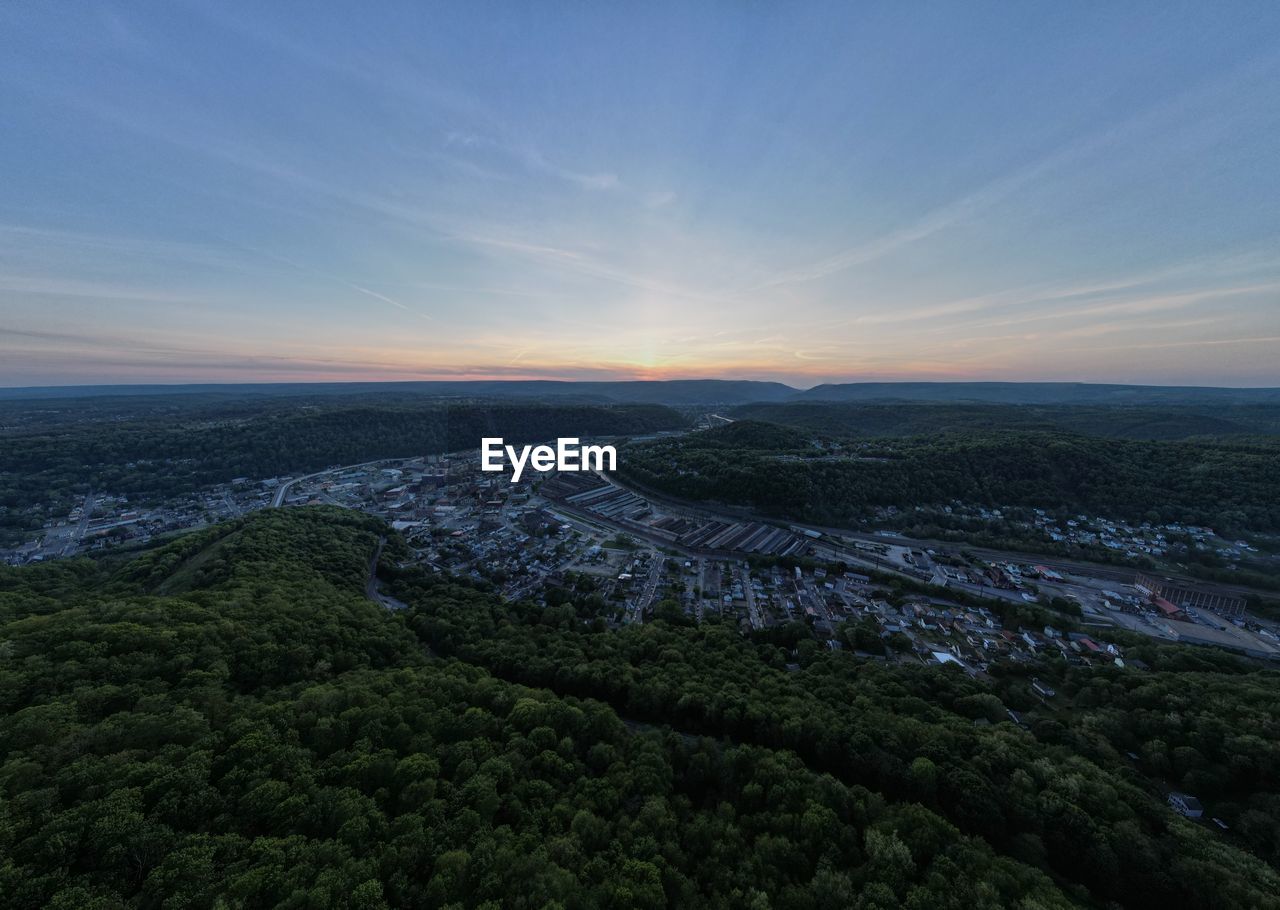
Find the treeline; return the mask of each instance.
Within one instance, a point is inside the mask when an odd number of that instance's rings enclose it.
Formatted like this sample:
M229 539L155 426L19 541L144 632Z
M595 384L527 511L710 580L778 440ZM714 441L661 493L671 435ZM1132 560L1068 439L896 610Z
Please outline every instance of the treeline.
M515 683L476 664L431 654L449 642L424 639L362 595L368 561L385 527L352 512L315 508L264 512L196 534L123 563L82 560L0 571L0 892L12 908L221 907L310 907L711 908L1072 907L1086 903L1081 889L993 848L913 799L887 799L846 773L826 774L787 749L667 733L622 716L597 698ZM554 679L557 654L571 658L581 644L569 630L505 608L492 596L408 576L399 585L415 594L414 626L451 623L469 640L494 621L535 643L536 674ZM1265 906L1274 888L1236 852L1209 855L1220 862L1220 906ZM701 645L655 630L663 638L619 640L646 648L645 661L673 692L686 673L675 664L681 648ZM767 716L775 705L762 695L741 705L745 715ZM733 638L715 648L725 669L738 659ZM501 648L520 661L531 649L513 643ZM401 552L393 537L384 553Z
M944 506L956 501L987 507L1016 506L1080 512L1136 522L1182 523L1212 527L1223 534L1280 531L1280 445L1161 443L1087 437L1062 433L996 432L869 440L822 448L802 431L744 420L728 426L678 438L629 446L618 462L621 470L641 484L678 497L747 505L771 515L818 523L840 524L869 518L878 507Z
M195 416L167 413L109 422L96 420L4 435L0 447L0 530L38 529L46 516L64 515L75 499L92 489L153 500L183 494L239 477L257 479L367 460L477 448L483 436L502 436L510 442L529 443L559 436L640 434L686 426L686 419L676 411L657 405L593 406L525 404L438 404L292 405L287 402L224 413L202 412Z
M897 437L956 432L1027 431L1057 431L1092 436L1141 440L1172 440L1277 436L1280 432L1280 405L1234 405L1208 406L1186 405L1057 405L881 403L760 403L739 406L729 413L736 418L771 422L831 436L862 437Z

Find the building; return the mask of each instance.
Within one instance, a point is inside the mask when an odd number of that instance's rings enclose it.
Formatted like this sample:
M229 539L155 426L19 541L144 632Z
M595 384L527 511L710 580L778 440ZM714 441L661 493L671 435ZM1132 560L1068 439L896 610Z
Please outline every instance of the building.
M1227 617L1240 617L1244 615L1245 603L1243 597L1223 592L1207 591L1188 587L1170 578L1139 573L1135 580L1135 586L1149 598L1158 603L1159 598L1184 610L1191 608L1208 610Z
M1044 698L1053 698L1056 694L1055 690L1044 683L1037 679L1033 679L1032 684L1032 689L1038 694Z
M1151 595L1151 602L1166 619L1185 620L1187 617L1185 611L1160 595Z
M1203 807L1196 797L1181 793L1173 792L1168 795L1168 804L1176 811L1188 818L1200 818L1203 814Z

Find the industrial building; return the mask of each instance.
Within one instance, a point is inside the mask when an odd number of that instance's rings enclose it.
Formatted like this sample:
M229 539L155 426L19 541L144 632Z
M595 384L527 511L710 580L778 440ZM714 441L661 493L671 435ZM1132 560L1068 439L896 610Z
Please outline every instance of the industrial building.
M1183 610L1191 608L1208 610L1225 617L1234 618L1243 617L1245 605L1244 598L1229 593L1208 591L1188 587L1170 578L1140 573L1136 576L1135 585L1138 589L1154 602L1161 599Z

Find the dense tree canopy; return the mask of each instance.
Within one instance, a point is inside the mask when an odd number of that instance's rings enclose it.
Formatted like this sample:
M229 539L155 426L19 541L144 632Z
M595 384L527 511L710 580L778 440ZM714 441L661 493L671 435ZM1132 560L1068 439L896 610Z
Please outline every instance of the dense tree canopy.
M362 595L368 562L384 527L354 513L319 508L267 512L196 534L123 563L72 561L0 573L0 893L11 907L663 907L1067 907L1084 895L1021 859L999 853L919 800L889 799L848 775L827 773L786 748L654 729L595 698L512 682L481 665L437 652L409 627L438 622L463 627L466 613L483 623L495 621L503 606L491 596L409 575L396 583L416 593L412 620L386 613ZM577 636L550 623L532 640L551 654L580 647ZM1257 892L1259 870L1246 867L1228 893L1240 905ZM679 640L647 659L675 661ZM733 661L740 645L724 640L724 662Z
M1098 734L1104 716L1088 714L1096 705L1082 696L1079 713L1046 714L1040 729L1022 730L1009 721L1005 707L1024 710L1035 702L1027 690L1028 667L998 667L1010 679L990 688L953 669L890 667L817 648L787 650L777 635L752 643L727 626L708 624L689 631L659 623L612 632L584 629L567 607L556 610L506 605L442 578L412 571L396 581L397 595L415 605L409 622L431 648L486 667L500 677L570 695L605 699L630 720L669 724L686 735L707 735L797 754L809 768L874 791L893 804L917 802L1000 851L1085 888L1094 897L1134 907L1255 905L1273 900L1267 893L1280 884L1274 870L1205 829L1179 820L1163 805L1166 786L1200 781L1165 777L1154 763L1141 774L1123 751L1142 728L1124 730L1113 716L1114 742ZM1234 778L1232 793L1264 805L1252 819L1261 835L1247 843L1265 857L1280 820L1272 808L1276 762L1274 722L1265 713L1275 705L1275 676L1228 658L1216 694L1242 693L1230 711L1241 735L1263 718L1258 737L1270 745L1251 750L1250 767L1270 769ZM1146 694L1188 692L1177 704L1189 703L1205 677L1180 675L1216 665L1183 648L1139 648L1163 672L1104 674L1098 678ZM1202 768L1235 761L1220 729L1216 750L1205 752ZM1093 684L1083 671L1072 686Z
M1063 431L1082 435L1141 440L1234 439L1280 435L1280 407L1273 404L1175 405L1010 405L1006 404L847 403L826 402L822 403L782 403L741 405L730 412L734 417L775 423L824 434L852 437L896 437L955 432L1028 431Z
M878 507L944 506L956 501L990 507L1019 506L1076 511L1133 521L1176 522L1213 527L1225 533L1280 530L1280 446L1272 443L1165 443L1089 437L1059 432L1010 431L878 439L844 444L837 455L815 445L811 433L754 421L742 421L717 429L628 447L619 464L624 473L644 485L684 498L745 504L772 514L820 523L841 523L866 517Z

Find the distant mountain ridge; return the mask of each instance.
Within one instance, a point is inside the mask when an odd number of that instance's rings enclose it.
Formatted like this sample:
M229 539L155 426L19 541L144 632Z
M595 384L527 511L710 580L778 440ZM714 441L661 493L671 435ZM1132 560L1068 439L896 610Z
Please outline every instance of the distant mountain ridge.
M568 399L577 403L672 404L680 405L723 404L782 401L791 399L800 391L782 383L750 380L698 379L694 380L632 381L486 380L318 383L196 384L72 386L0 388L0 400L62 399L87 397L174 396L189 395L235 397L253 396L278 397L331 395L364 395L381 393L414 394L435 397Z
M799 400L795 401L737 405L721 410L738 423L764 421L822 434L871 438L919 436L946 433L1052 432L1138 440L1175 440L1205 437L1225 439L1261 436L1280 437L1280 405L1227 402L1162 404L1082 404L1016 404L964 401L960 402Z
M1065 382L865 382L820 385L798 393L793 400L810 402L891 401L950 403L974 402L1008 404L1199 404L1226 403L1257 404L1280 403L1280 388L1238 388L1179 386L1154 386Z
M71 386L0 388L0 400L45 400L97 397L168 396L239 397L275 397L393 393L437 397L554 399L585 403L616 403L686 405L726 405L793 402L903 402L1029 404L1280 404L1280 388L1230 388L1183 386L1155 386L1061 382L866 382L823 384L803 391L779 382L749 380L691 379L683 380L583 381L537 380L482 380L314 383L257 383Z

